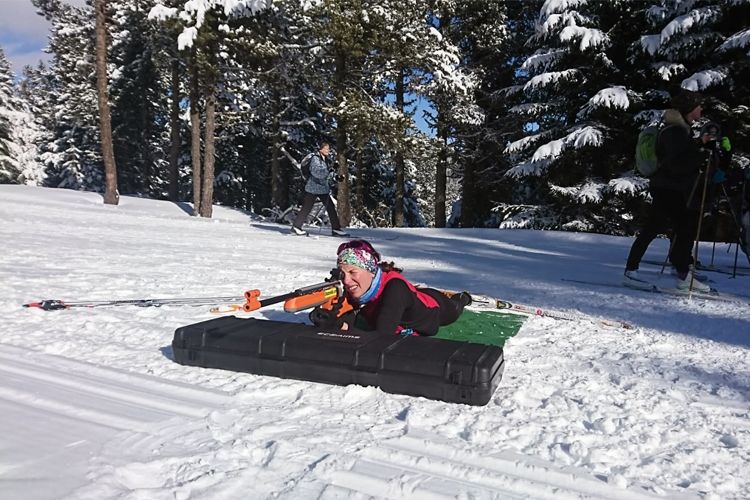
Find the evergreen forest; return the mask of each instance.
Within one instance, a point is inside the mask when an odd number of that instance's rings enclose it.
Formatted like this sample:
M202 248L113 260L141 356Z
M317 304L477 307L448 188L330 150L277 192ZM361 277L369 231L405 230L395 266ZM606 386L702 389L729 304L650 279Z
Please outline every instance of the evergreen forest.
M15 74L0 46L0 182L114 193L193 203L195 216L210 217L212 204L234 207L272 218L301 201L304 183L300 161L323 141L332 144L331 169L342 180L332 183L343 225L377 227L489 227L547 229L633 235L648 203L648 181L634 171L634 151L639 130L658 121L679 89L697 90L705 96L704 119L718 123L733 145L732 168L750 169L750 0L91 0L81 8L59 0L29 0L51 24L48 40L49 61Z

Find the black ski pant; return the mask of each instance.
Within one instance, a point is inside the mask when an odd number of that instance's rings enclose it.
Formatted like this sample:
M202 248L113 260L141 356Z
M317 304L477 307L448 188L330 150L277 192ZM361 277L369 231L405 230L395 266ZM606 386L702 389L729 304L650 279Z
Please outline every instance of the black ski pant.
M688 207L686 198L681 191L676 191L660 188L651 188L651 195L653 201L645 225L637 236L631 248L626 265L627 270L637 270L641 260L649 245L657 236L671 227L673 232L669 255L669 259L681 277L689 273L689 266L692 260L691 251L696 236L699 211Z
M337 214L336 209L330 194L314 194L306 192L304 197L302 206L293 224L296 227L301 229L309 214L316 200L319 199L325 206L330 222L332 230L340 230L341 228L340 222Z
M456 321L464 310L464 305L461 301L460 294L454 294L453 296L449 297L438 290L427 288L420 288L419 291L423 292L435 299L439 305L439 322L440 326L443 326L451 324Z

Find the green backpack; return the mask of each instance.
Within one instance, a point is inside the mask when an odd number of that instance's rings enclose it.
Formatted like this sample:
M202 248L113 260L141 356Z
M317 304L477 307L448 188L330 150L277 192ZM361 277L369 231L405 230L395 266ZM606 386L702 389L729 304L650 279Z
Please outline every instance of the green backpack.
M658 125L650 125L645 128L639 133L637 141L635 155L636 171L644 177L651 177L659 168L656 152L656 146L661 127Z

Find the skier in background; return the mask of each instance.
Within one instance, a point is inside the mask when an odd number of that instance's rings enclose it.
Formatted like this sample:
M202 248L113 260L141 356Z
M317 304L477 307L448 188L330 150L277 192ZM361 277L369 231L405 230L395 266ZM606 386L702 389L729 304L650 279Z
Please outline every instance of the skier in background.
M325 206L331 225L332 236L350 236L341 227L334 203L330 194L329 178L332 173L329 168L326 160L330 153L330 143L322 142L317 153L313 154L310 160L309 168L310 174L305 185L305 193L302 206L291 228L292 233L301 236L309 234L301 228L310 212L316 199L320 200ZM337 181L343 180L336 176Z
M683 90L672 99L673 108L665 111L664 126L659 133L656 145L656 151L659 167L650 179L649 191L652 197L652 204L644 226L636 238L629 253L622 284L633 288L650 289L654 285L638 274L639 264L649 245L657 235L665 231L670 225L674 232L669 258L677 274L677 288L686 291L691 289L702 292L709 292L711 287L691 277L691 250L696 236L702 190L700 171L706 160L706 153L700 149L707 138L702 137L697 141L693 140L690 125L701 117L703 106L703 97L697 92Z

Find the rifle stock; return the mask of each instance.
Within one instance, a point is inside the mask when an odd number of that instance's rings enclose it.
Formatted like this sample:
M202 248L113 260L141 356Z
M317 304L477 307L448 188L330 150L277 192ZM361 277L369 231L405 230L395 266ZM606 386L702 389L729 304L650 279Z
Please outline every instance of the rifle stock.
M329 288L292 298L286 300L284 304L284 311L292 313L297 312L301 310L313 308L328 303L339 296L339 288L334 286Z
M343 292L343 286L340 280L328 281L300 288L291 292L265 299L259 300L261 293L258 289L249 290L244 293L246 302L243 306L243 311L250 312L266 306L282 302L285 302L285 310L288 312L294 312L308 308L315 307L342 294ZM287 303L291 300L290 304L287 310ZM319 304L315 302L322 300Z

